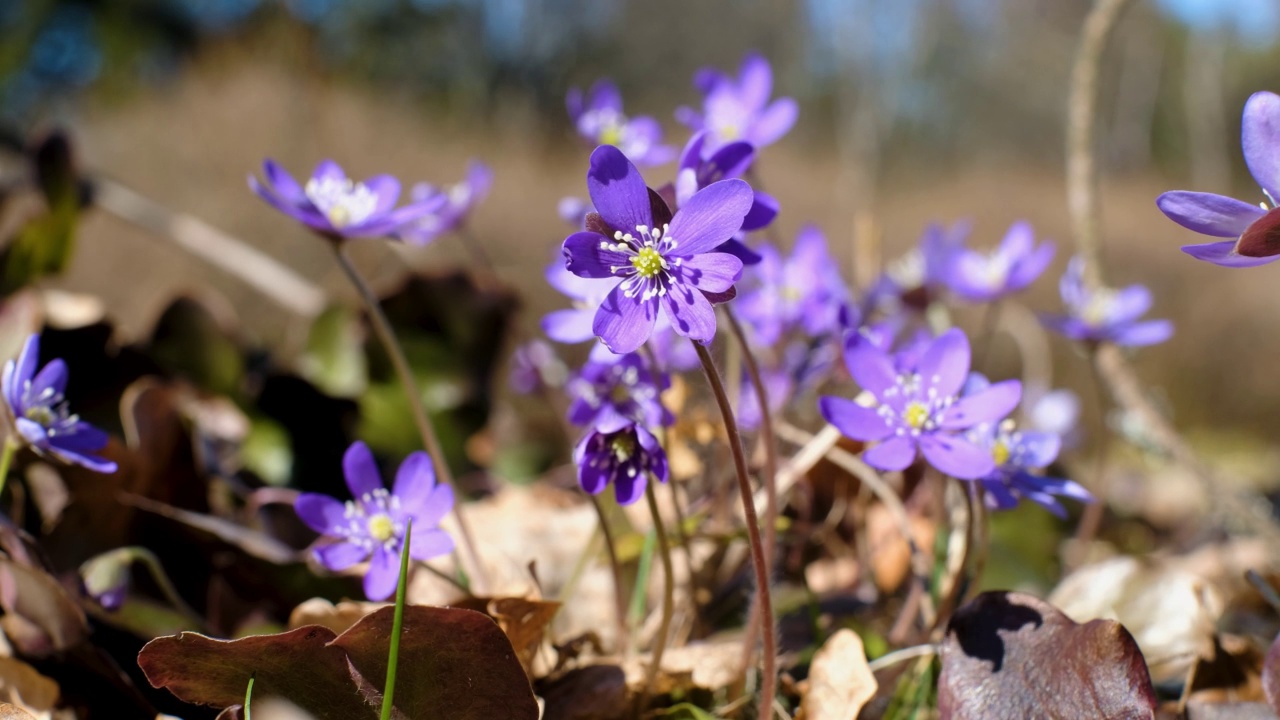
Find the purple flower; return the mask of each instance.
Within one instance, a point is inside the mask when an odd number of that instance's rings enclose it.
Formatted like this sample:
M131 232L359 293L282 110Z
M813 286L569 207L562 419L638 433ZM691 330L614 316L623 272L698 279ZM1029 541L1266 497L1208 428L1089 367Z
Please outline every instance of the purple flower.
M675 114L678 120L695 131L704 130L709 131L708 150L714 150L725 144L740 140L745 141L756 148L763 148L777 141L789 131L797 119L798 107L793 98L785 97L769 102L772 91L772 70L768 61L759 53L750 53L745 56L736 80L713 68L704 68L695 75L695 86L704 94L702 114L689 107L680 107Z
M661 393L670 386L670 379L665 373L653 373L639 354L631 353L617 358L610 362L588 362L577 376L569 382L568 391L574 399L568 411L569 420L576 425L583 426L592 425L604 431L613 431L629 423L641 423L650 427L670 425L675 419L661 403Z
M541 391L551 387L561 387L566 379L567 369L550 345L543 341L535 339L517 347L513 356L509 379L512 389L519 394L529 394Z
M868 302L872 307L882 307L890 313L897 313L903 306L923 311L935 300L948 281L955 258L964 248L964 242L969 232L969 223L960 222L947 229L935 223L927 227L917 246L890 264L869 293Z
M1135 284L1120 290L1108 288L1088 289L1083 277L1084 261L1077 256L1071 260L1060 282L1060 293L1068 311L1067 315L1046 315L1041 317L1042 323L1047 327L1071 339L1088 342L1108 342L1123 346L1143 346L1161 343L1169 338L1173 331L1172 322L1165 320L1138 321L1139 317L1146 313L1152 303L1151 292L1143 286Z
M563 260L552 263L544 273L548 283L571 300L573 307L554 311L542 317L541 326L544 333L554 341L567 344L576 344L595 339L594 322L598 310L616 283L610 279L584 278L573 274L565 266ZM604 345L599 343L592 348L591 361L606 363L616 360L617 356Z
M1044 507L1059 517L1066 517L1066 512L1057 497L1069 497L1086 503L1095 501L1093 497L1083 486L1069 480L1042 476L1037 472L1053 463L1060 449L1060 437L1052 433L1018 430L1012 420L1006 420L998 424L985 423L971 430L967 435L970 441L990 453L996 468L993 472L981 478L987 505L995 509L1006 510L1016 506L1020 497L1024 497Z
M473 160L469 165L467 175L463 181L446 188L437 187L427 183L418 183L412 188L411 196L415 205L429 206L435 209L402 227L396 236L412 245L427 245L441 235L456 229L464 223L470 211L487 197L493 181L493 171L482 162Z
M753 274L758 280L757 288L739 298L736 305L742 318L752 326L757 342L767 346L773 345L789 328L800 327L811 337L819 337L838 330L841 326L840 311L849 302L849 292L839 274L838 265L828 252L825 237L815 226L807 226L799 232L791 256L784 260L773 246L761 246L762 262L755 267Z
M663 201L649 191L637 168L616 148L602 145L593 152L587 179L591 198L600 215L587 218L590 230L569 235L563 246L567 269L580 277L620 279L601 305L593 321L593 330L614 353L622 354L636 350L651 336L660 305L678 334L708 344L715 334L715 315L710 301L728 300L742 270L742 261L732 255L714 250L738 231L754 199L749 185L738 178L716 182L694 194L672 217Z
M266 185L253 176L248 179L252 190L275 208L321 234L333 238L377 237L393 235L405 225L437 210L447 199L440 195L395 209L400 192L400 182L389 175L378 175L361 182L350 180L335 162L327 160L320 163L304 186L300 185L289 173L272 160L266 159L263 166Z
M990 302L1026 288L1043 273L1053 259L1055 246L1047 241L1035 247L1034 232L1029 223L1019 222L1011 226L998 248L989 254L965 248L957 250L949 265L947 283L951 290L963 299L976 302Z
M661 482L665 482L668 475L668 467L665 453L656 438L642 427L633 423L612 430L594 429L579 442L574 451L574 460L579 469L579 482L584 491L593 495L600 494L612 481L618 503L622 505L631 504L641 497L646 486L647 477L651 472Z
M603 78L594 84L585 98L578 88L571 89L566 98L568 112L579 134L594 145L608 145L616 147L637 164L648 166L665 164L675 157L674 147L661 144L662 130L658 122L650 116L627 117L624 113L621 94L611 81Z
M584 230L587 215L595 211L589 202L578 197L564 197L558 202L557 213L564 222L577 229Z
M6 362L0 382L0 391L8 408L11 426L26 445L38 454L103 473L115 473L117 464L98 455L108 445L108 434L71 414L64 396L68 375L67 365L60 359L53 359L37 372L39 352L39 334L32 334L26 341L18 358Z
M681 207L691 199L695 193L720 180L742 177L749 169L754 159L755 150L751 144L741 141L725 144L711 152L707 144L709 134L705 131L694 134L681 153L674 187L675 207ZM754 201L741 226L741 232L756 231L769 225L777 215L780 206L776 199L764 192L753 189Z
M859 342L846 349L845 361L854 380L864 389L860 402L826 395L818 401L823 416L849 438L879 444L864 453L866 463L883 470L903 470L912 464L920 452L935 469L961 479L978 479L996 469L990 454L966 439L961 433L983 422L993 422L1008 415L1020 400L1021 388L1019 381L1003 381L975 394L959 397L969 372L971 355L968 338L958 329L951 329L937 337L923 354L914 372L900 372L889 355L869 342Z
M786 368L760 368L761 378L765 387L770 415L775 414L784 407L793 390L793 382ZM759 403L754 384L744 370L742 378L739 404L736 416L739 426L746 430L752 430L759 426L762 418Z
M1181 247L1182 251L1197 259L1228 267L1254 267L1280 259L1280 165L1280 96L1270 92L1257 92L1245 104L1242 123L1242 145L1246 164L1266 199L1258 205L1217 194L1186 191L1165 192L1157 200L1158 208L1174 222L1203 235L1235 239Z
M451 552L454 547L453 539L438 527L440 520L453 508L454 496L448 485L437 485L431 459L423 452L412 453L400 465L391 492L384 487L371 451L362 441L349 446L343 458L345 479L354 499L343 503L322 494L302 493L295 502L295 511L303 522L321 535L336 538L338 542L319 547L313 552L317 561L331 571L341 571L371 558L363 589L370 600L379 601L388 598L398 586L399 559L408 522L412 519L413 529L409 555L415 560L422 561Z

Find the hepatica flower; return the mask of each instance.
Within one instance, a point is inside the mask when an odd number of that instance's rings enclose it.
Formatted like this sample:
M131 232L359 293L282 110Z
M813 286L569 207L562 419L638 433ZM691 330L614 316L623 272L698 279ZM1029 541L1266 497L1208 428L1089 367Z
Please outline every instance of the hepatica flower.
M1033 230L1029 223L1019 222L1011 227L998 247L989 254L966 248L957 250L948 265L947 283L951 290L963 299L976 302L989 302L1024 289L1037 279L1052 261L1055 249L1052 243L1046 242L1036 245Z
M593 320L593 330L614 353L623 354L636 350L651 336L660 306L676 332L698 342L709 343L715 332L715 315L710 301L727 300L742 271L742 260L715 249L738 232L754 200L749 184L739 179L720 180L695 193L671 218L663 200L650 192L636 167L616 148L605 145L594 150L587 179L591 199L598 212L594 226L588 217L589 230L569 236L562 245L567 269L582 278L615 278L618 282L603 301Z
M441 235L452 231L464 224L471 210L486 198L492 185L493 172L486 164L473 160L469 165L466 179L451 186L442 188L426 183L418 183L411 189L411 197L414 205L433 209L405 225L397 234L400 239L418 246L429 244Z
M751 144L742 141L725 144L712 151L708 143L709 133L702 131L692 137L681 153L674 187L675 207L681 207L699 191L720 180L742 177L750 168L754 160L755 150ZM753 189L754 197L752 205L740 228L741 232L749 232L759 230L770 224L776 216L780 207L778 201L766 193Z
M275 208L321 234L333 238L381 237L393 235L405 225L438 209L447 199L439 195L399 208L395 208L401 189L399 181L388 175L378 175L361 182L350 180L335 162L328 160L321 162L304 185L300 185L292 176L273 160L267 159L263 164L265 184L252 175L248 179L252 190Z
M601 493L609 484L613 485L618 503L623 506L633 503L643 495L648 475L652 474L662 483L668 478L668 465L666 455L657 439L642 427L633 423L611 430L594 429L578 443L574 451L574 460L579 469L579 482L584 491L593 495Z
M828 252L825 236L814 226L807 226L798 233L791 255L784 259L775 248L768 246L761 247L762 262L756 266L752 275L759 281L754 290L744 294L736 303L739 313L754 329L757 341L764 345L773 345L789 328L800 327L811 337L819 337L837 330L841 327L840 313L849 301L849 292L839 274L838 265Z
M33 334L26 341L18 358L5 364L0 382L0 391L8 408L11 425L21 442L39 454L102 473L114 473L118 465L98 455L107 445L110 438L105 432L83 421L69 410L64 394L68 378L67 366L62 359L54 359L37 371L39 352L39 334Z
M790 130L798 117L798 107L793 98L785 97L770 102L773 78L770 63L759 53L748 53L742 62L738 77L733 78L713 68L703 68L695 75L695 85L704 95L702 113L687 107L678 108L676 115L678 120L695 131L708 130L708 150L714 150L725 144L740 140L747 142L756 148L762 148L776 142Z
M1235 239L1181 247L1182 251L1198 259L1227 267L1249 267L1262 265L1280 259L1280 111L1280 96L1269 92L1258 92L1251 96L1244 108L1242 126L1242 146L1246 163L1255 180L1261 187L1265 200L1257 205L1233 198L1211 193L1184 191L1165 192L1156 200L1160 210L1175 222L1197 233L1214 237Z
M852 376L865 392L859 401L830 396L821 397L818 404L824 417L845 435L856 440L879 443L864 453L864 460L874 467L889 471L906 469L921 452L927 461L941 472L962 479L978 479L996 469L991 453L970 442L963 433L978 424L995 421L1008 415L1020 400L1021 388L1019 381L1005 381L960 398L970 367L970 347L967 337L957 328L939 335L927 348L914 371L898 371L891 356L869 342L856 342L846 349L846 363Z
M331 571L342 571L366 560L371 561L364 579L364 590L369 600L382 601L394 592L398 583L399 559L408 522L412 519L413 529L409 556L421 561L452 552L454 545L452 538L437 525L454 504L453 491L446 485L437 485L430 457L424 452L415 452L407 457L397 471L393 488L389 491L384 487L371 451L363 442L356 442L348 448L342 461L347 485L354 498L344 503L321 494L303 492L295 502L295 512L309 527L325 536L337 539L335 543L319 547L314 551L317 561Z
M956 257L964 248L964 242L969 232L969 224L960 222L947 229L935 223L927 227L916 247L889 264L869 293L868 301L871 306L888 306L884 309L892 313L905 306L918 310L925 310L946 286Z
M573 399L568 411L569 421L580 426L593 425L608 432L630 423L641 423L650 427L670 425L675 419L661 403L661 393L670 386L670 380L666 373L653 373L639 354L631 353L606 362L589 361L578 375L568 383L568 390Z
M1173 327L1171 321L1161 320L1139 321L1140 317L1150 308L1152 300L1150 290L1137 284L1121 289L1102 288L1090 289L1083 279L1084 263L1082 258L1077 257L1072 259L1060 283L1060 292L1069 314L1042 316L1041 321L1049 328L1071 339L1087 342L1108 342L1123 346L1142 346L1162 343L1172 335Z
M987 505L995 509L1006 510L1016 506L1021 498L1026 498L1044 507L1059 517L1065 517L1067 512L1057 498L1064 497L1088 503L1094 501L1093 496L1082 486L1070 480L1042 476L1039 472L1054 462L1060 449L1060 438L1053 433L1019 430L1011 419L995 424L985 423L968 432L969 441L989 451L996 466L994 471L980 479L983 486Z
M649 166L667 163L676 155L673 147L661 144L662 132L660 124L653 117L641 116L630 118L624 114L621 94L611 81L603 79L596 82L585 96L578 88L572 88L566 98L567 109L579 135L595 145L610 145L616 147L637 164Z

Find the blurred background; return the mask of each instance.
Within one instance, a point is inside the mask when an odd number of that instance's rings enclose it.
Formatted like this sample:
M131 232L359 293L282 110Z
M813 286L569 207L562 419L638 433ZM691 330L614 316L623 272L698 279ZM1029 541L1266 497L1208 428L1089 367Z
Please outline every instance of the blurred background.
M561 196L583 194L587 152L574 135L562 101L567 90L608 75L620 84L629 114L656 115L677 147L689 136L671 115L678 105L699 103L690 77L705 64L735 70L744 52L757 48L775 64L775 94L796 97L802 110L795 131L761 155L760 181L783 202L780 225L785 245L803 222L818 222L848 264L854 228L881 236L886 259L911 246L929 221L973 220L973 245L994 245L1011 222L1025 218L1062 248L1054 269L1026 299L1038 311L1058 309L1055 278L1069 254L1063 166L1066 85L1087 1L1083 0L359 0L0 0L0 127L16 148L54 126L69 131L80 167L250 243L342 298L348 292L323 245L249 193L245 180L269 156L303 176L322 158L334 158L358 177L389 171L406 182L456 183L473 156L494 167L495 189L470 224L520 298L524 326L564 302L544 285L542 271L568 230L555 211ZM1235 272L1192 261L1176 249L1196 239L1157 212L1153 199L1165 189L1196 189L1261 200L1239 152L1239 111L1252 91L1280 89L1280 3L1276 0L1139 0L1127 11L1105 60L1100 124L1105 252L1111 284L1146 283L1157 292L1153 317L1171 317L1179 329L1172 343L1141 353L1140 368L1207 452L1250 450L1252 474L1280 469L1268 424L1280 408L1275 268ZM288 355L297 349L310 322L171 242L99 208L84 215L71 267L53 284L102 297L124 340L146 332L175 293L220 297L249 341ZM447 237L420 251L363 242L354 253L383 288L395 283L407 266L442 271L466 261L461 245ZM1089 395L1085 362L1057 343L1059 381ZM879 268L849 268L846 277L865 280ZM669 168L646 171L653 185L671 177Z

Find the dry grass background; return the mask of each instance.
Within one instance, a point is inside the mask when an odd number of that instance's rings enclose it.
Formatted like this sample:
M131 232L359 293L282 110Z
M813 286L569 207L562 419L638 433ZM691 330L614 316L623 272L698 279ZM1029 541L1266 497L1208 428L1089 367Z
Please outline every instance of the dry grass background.
M196 63L171 85L141 89L124 101L93 101L74 127L85 163L180 211L194 215L257 246L344 298L347 294L326 250L303 230L259 201L246 189L245 178L268 155L303 175L321 158L333 157L358 176L388 171L406 181L448 182L462 177L468 157L479 157L496 169L496 182L490 198L474 216L473 230L497 260L502 277L522 295L529 322L560 302L542 281L542 270L567 232L554 211L561 196L582 193L586 154L566 139L554 143L524 129L533 119L517 105L505 108L480 130L456 119L437 122L418 105L240 55L211 56ZM1104 236L1110 283L1145 282L1156 292L1153 316L1173 318L1179 331L1169 344L1140 352L1140 369L1157 391L1166 394L1178 424L1212 432L1223 449L1269 446L1280 403L1280 375L1274 371L1280 352L1280 321L1272 311L1280 294L1276 268L1230 271L1192 261L1176 249L1196 237L1166 221L1153 204L1158 192L1187 184L1150 173L1103 178ZM1058 310L1055 282L1069 251L1059 140L1048 137L1043 159L1034 165L1007 158L953 158L939 168L915 161L894 166L877 189L876 222L883 232L887 258L913 243L926 222L973 218L975 245L995 244L1009 223L1024 218L1060 246L1059 256L1050 274L1024 300L1036 310ZM305 325L234 279L159 239L99 211L84 223L78 254L62 285L102 296L127 337L145 331L168 299L178 292L217 293L229 299L249 340L289 351L305 335ZM848 270L854 204L831 141L810 135L768 148L760 167L769 190L783 201L782 236L788 240L803 222L814 221L824 228ZM465 257L455 240L447 239L423 250L400 253L378 242L361 243L356 259L384 285L394 282L406 262L429 270L461 263ZM1058 378L1084 395L1090 394L1084 361L1055 341ZM668 130L680 141L684 131L670 120Z

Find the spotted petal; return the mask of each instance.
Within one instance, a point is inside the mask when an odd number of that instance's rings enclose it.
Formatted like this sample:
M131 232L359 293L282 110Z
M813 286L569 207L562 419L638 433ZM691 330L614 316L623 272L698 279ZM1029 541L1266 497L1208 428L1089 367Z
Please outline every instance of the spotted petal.
M623 253L603 247L611 242L603 236L594 232L578 232L568 237L564 242L562 251L567 269L575 275L584 278L610 278L616 276L615 268L632 268L630 257Z
M679 334L704 344L709 343L714 336L716 327L715 312L709 300L699 291L683 284L672 284L662 303L673 329Z
M652 333L657 315L657 301L642 302L636 297L626 297L620 283L605 299L598 310L593 321L593 331L614 354L623 354L635 351L647 340Z
M739 258L729 253L712 252L690 257L682 258L680 266L675 270L681 282L688 283L702 290L714 293L725 292L742 276L743 264Z

